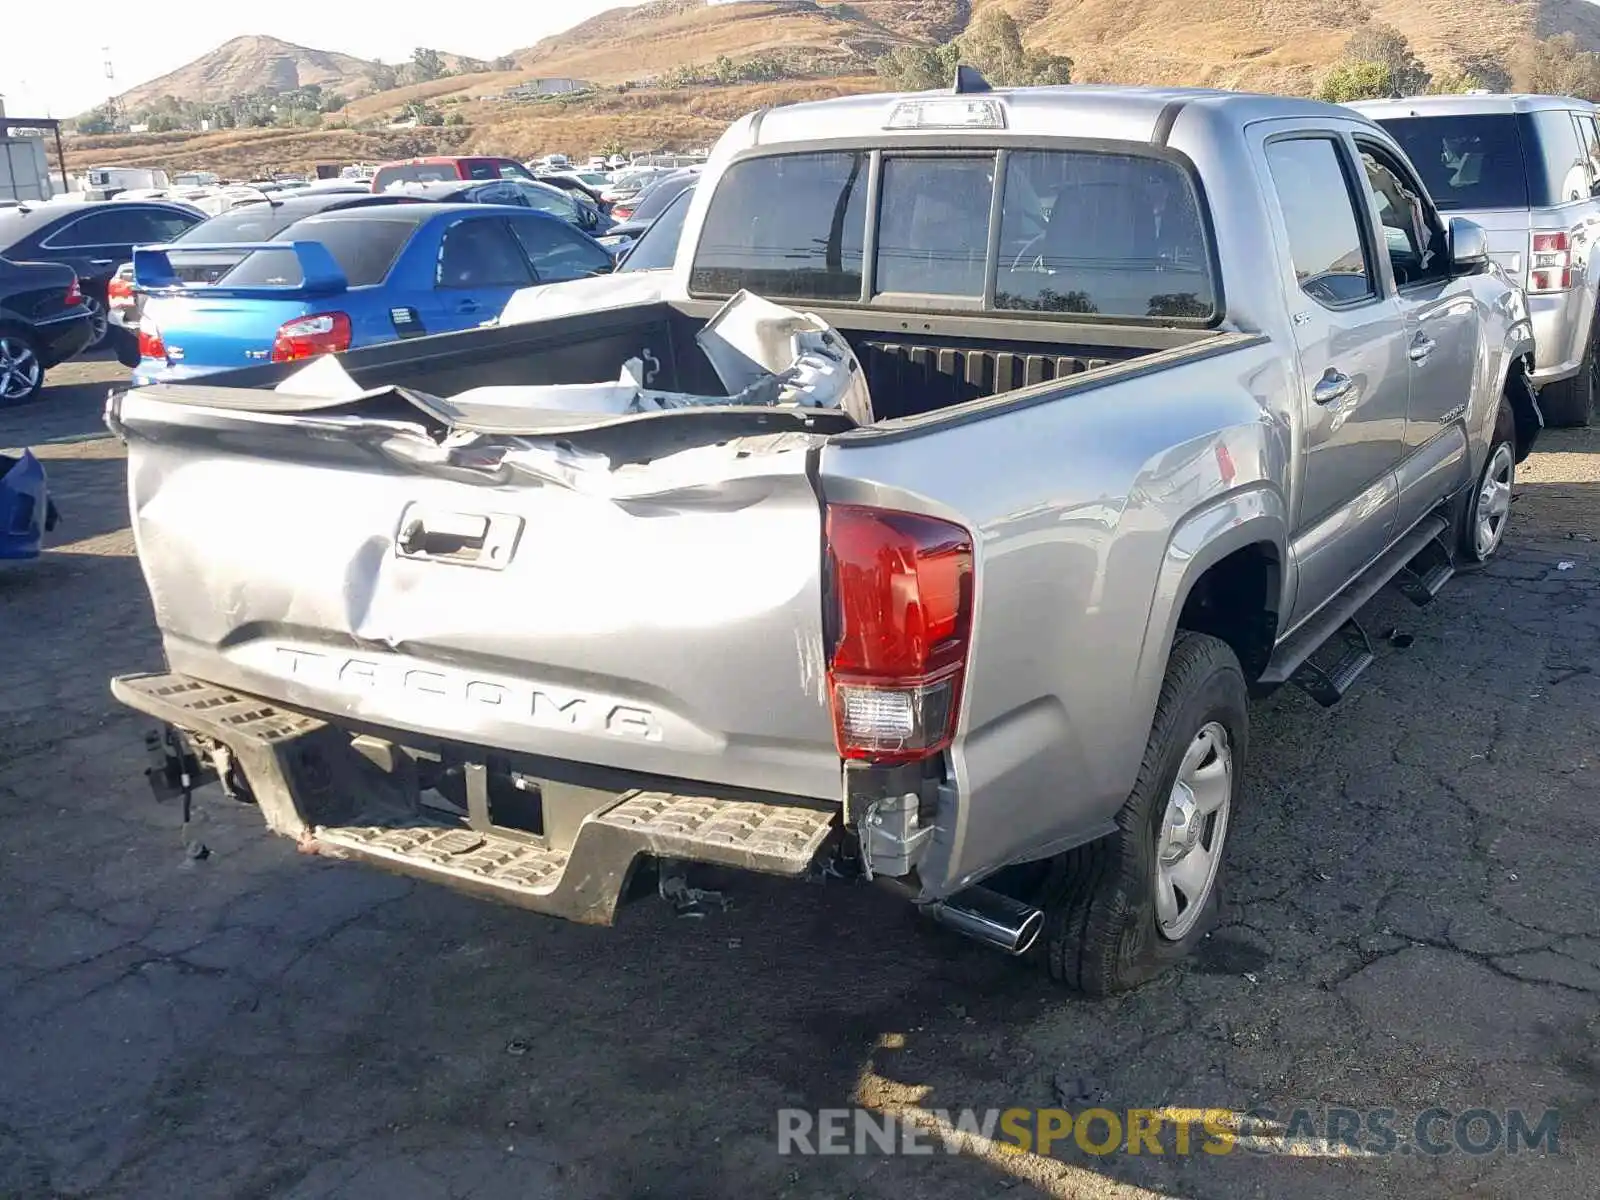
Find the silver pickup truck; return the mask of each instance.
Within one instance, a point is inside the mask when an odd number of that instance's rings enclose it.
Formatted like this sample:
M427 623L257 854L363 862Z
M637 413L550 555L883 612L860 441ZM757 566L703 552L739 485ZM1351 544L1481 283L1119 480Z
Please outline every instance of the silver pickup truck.
M334 360L356 392L312 385L306 364L271 365L112 395L106 419L128 446L132 521L168 670L113 681L116 697L165 724L151 775L190 787L209 771L308 851L355 859L578 922L609 923L639 882L685 902L716 868L877 880L963 934L1042 962L1056 979L1095 994L1136 986L1191 950L1213 919L1249 742L1249 698L1291 681L1332 705L1373 658L1356 613L1389 582L1426 604L1462 562L1487 559L1504 537L1514 471L1540 428L1526 300L1490 263L1480 228L1442 220L1392 138L1349 108L1217 92L1079 87L1000 92L963 69L952 92L863 96L761 111L732 125L704 171L665 293L594 311L359 350ZM731 298L749 294L803 313L848 346L872 411L733 401L702 335ZM574 385L627 378L644 362L650 387L721 401L626 412L576 412L553 403Z

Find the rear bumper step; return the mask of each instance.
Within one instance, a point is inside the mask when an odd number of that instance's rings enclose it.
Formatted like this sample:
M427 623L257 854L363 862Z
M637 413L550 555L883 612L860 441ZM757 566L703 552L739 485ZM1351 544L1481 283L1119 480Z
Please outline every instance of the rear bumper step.
M644 790L628 791L584 818L567 850L518 831L472 827L431 817L406 795L403 781L383 772L350 748L348 736L327 722L255 697L178 674L122 676L111 681L113 696L126 705L175 727L227 746L273 831L295 838L308 850L349 858L545 914L588 924L611 924L637 857L644 855L721 865L781 876L803 875L838 825L838 810L822 806L727 799ZM317 823L317 811L382 812L381 822ZM368 795L377 803L355 804L328 793L341 789Z

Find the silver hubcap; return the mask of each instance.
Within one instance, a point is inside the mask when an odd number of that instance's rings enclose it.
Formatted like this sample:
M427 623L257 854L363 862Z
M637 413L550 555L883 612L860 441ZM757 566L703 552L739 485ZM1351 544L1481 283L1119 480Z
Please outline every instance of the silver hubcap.
M1495 450L1485 470L1477 499L1474 529L1474 547L1479 558L1486 558L1494 552L1503 537L1510 511L1512 487L1514 480L1515 464L1513 452L1508 444L1502 443Z
M25 397L37 386L42 373L41 365L31 348L18 337L0 337L0 399L15 400Z
M1181 762L1157 836L1156 916L1160 933L1169 940L1180 940L1194 927L1214 886L1220 864L1230 811L1233 776L1231 750L1226 729L1213 721L1202 728L1191 743Z

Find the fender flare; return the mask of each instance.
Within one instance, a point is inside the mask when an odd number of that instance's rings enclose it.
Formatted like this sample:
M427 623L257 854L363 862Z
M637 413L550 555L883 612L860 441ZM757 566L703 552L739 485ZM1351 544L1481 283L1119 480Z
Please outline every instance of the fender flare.
M1173 528L1160 565L1139 658L1139 690L1132 698L1135 717L1153 721L1159 690L1183 608L1196 583L1210 569L1234 552L1256 545L1270 546L1279 561L1276 602L1280 620L1292 607L1295 578L1289 558L1288 513L1282 492L1265 483L1258 483L1216 499L1188 515Z
M1538 410L1533 386L1511 388L1511 375L1520 367L1526 380L1530 378L1534 363L1535 346L1530 324L1520 323L1509 330L1502 350L1499 377L1481 419L1481 427L1475 431L1471 456L1471 478L1476 479L1492 443L1501 397L1506 398L1511 404L1515 423L1518 461L1525 459L1543 424L1542 413Z

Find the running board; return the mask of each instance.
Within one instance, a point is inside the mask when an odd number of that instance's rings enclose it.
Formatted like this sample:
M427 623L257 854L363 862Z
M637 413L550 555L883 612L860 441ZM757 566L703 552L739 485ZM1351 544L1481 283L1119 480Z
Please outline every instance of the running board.
M1454 557L1443 538L1435 537L1395 577L1396 588L1419 608L1430 604L1455 574Z
M295 839L306 852L352 859L522 908L583 923L611 924L636 860L643 856L719 865L780 876L803 876L839 825L839 808L810 801L735 799L634 789L607 796L580 821L568 849L517 829L469 826L421 807L416 786L403 770L385 770L354 748L350 734L318 718L251 695L179 674L120 676L110 686L116 700L200 739L206 756L224 746L272 830Z
M1263 686L1295 682L1295 676L1317 651L1341 632L1373 597L1433 542L1447 532L1450 526L1445 517L1435 514L1420 522L1371 565L1350 585L1278 646L1259 681ZM1360 656L1348 648L1337 665L1320 673L1335 683L1343 682L1346 690L1368 663L1354 664ZM1341 689L1332 702L1345 694ZM1330 702L1316 696L1321 704Z

